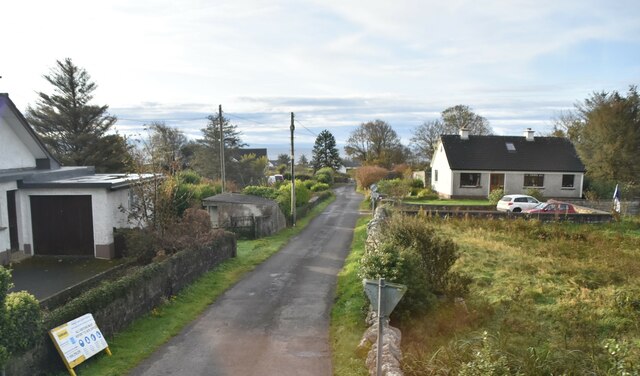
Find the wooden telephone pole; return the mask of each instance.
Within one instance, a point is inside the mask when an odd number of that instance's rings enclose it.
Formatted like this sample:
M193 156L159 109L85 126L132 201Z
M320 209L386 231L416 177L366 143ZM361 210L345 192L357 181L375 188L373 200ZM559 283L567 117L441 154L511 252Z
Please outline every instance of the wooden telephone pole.
M291 208L292 226L296 226L296 205L295 184L295 173L294 169L295 165L294 150L294 132L295 128L294 121L294 114L295 113L291 112L291 123L290 127L291 135Z

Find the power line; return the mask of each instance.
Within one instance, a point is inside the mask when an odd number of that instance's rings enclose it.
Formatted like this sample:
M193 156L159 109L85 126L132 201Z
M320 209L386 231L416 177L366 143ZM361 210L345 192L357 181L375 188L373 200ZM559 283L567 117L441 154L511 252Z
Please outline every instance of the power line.
M294 121L300 125L311 134L316 137L318 137L318 135L316 134L308 128L302 123L298 120L296 120Z
M262 125L269 125L269 124L250 119L233 114L226 112L224 112L222 113L231 117L243 120L254 123Z

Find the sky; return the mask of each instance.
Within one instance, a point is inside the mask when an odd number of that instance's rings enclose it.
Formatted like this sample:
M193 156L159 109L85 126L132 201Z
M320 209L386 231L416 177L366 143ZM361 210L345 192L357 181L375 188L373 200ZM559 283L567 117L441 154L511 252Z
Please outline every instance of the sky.
M445 108L464 103L489 121L496 135L521 135L527 127L541 134L550 133L555 117L596 92L627 91L630 85L640 84L640 0L597 1L593 0L478 1L384 0L273 0L165 1L115 0L111 1L23 0L7 2L0 9L0 30L4 36L0 56L0 92L6 92L21 110L36 104L38 92L52 93L52 87L43 79L60 59L70 58L89 73L98 86L93 104L108 105L110 113L118 117L116 132L133 137L145 137L144 125L159 120L184 132L191 140L200 137L208 115L217 113L219 104L250 147L267 147L271 159L289 151L290 115L294 111L296 155L310 155L316 136L325 128L334 135L341 151L351 132L364 122L380 119L390 124L407 146L414 130L426 121L436 120Z

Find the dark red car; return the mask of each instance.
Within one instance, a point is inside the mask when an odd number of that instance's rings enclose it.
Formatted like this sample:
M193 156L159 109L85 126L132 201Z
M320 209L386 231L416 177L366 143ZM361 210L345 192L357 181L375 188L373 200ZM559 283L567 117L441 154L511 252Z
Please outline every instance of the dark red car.
M563 214L576 214L577 212L573 204L561 202L551 200L545 203L542 203L531 209L525 211L525 213L530 213Z

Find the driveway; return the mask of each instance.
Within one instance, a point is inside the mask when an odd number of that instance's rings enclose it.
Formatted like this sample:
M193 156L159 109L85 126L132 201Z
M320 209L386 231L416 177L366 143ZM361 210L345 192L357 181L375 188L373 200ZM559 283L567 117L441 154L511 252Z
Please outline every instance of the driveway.
M288 245L257 268L224 294L194 322L130 373L132 375L332 375L332 365L328 329L337 276L349 251L361 196L355 192L352 185L336 189L337 199L302 232L290 241Z
M20 291L25 290L34 295L38 300L42 300L111 268L123 262L123 260L103 260L86 257L76 258L78 257L63 256L59 257L53 256L34 256L12 265L12 281L15 287L9 291Z

